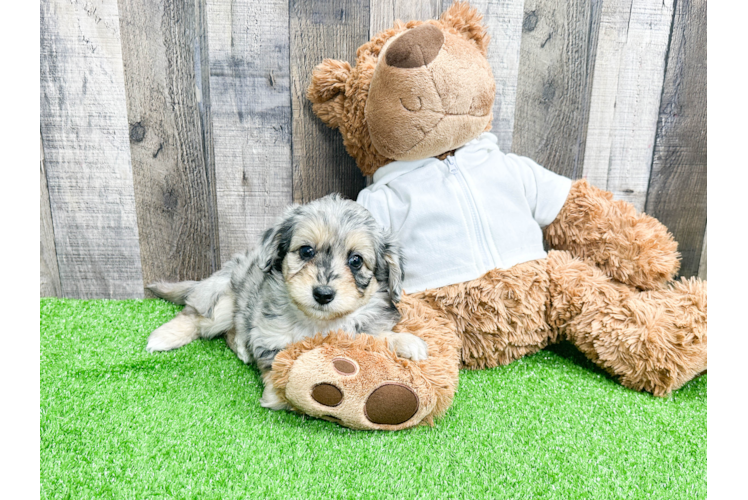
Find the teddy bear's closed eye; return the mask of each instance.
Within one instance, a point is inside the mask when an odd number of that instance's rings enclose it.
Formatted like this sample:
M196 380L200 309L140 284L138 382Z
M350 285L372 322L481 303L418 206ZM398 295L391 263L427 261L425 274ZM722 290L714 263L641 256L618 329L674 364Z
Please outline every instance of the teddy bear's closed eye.
M400 102L405 109L409 111L414 112L421 110L423 107L423 102L420 96L407 96L403 98L400 98Z

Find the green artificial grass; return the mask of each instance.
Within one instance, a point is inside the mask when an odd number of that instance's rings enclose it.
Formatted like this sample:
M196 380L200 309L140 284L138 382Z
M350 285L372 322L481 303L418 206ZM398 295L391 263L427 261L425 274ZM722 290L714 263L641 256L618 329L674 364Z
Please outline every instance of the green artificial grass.
M41 498L318 498L425 498L592 498L706 498L707 376L699 378L665 399L627 390L592 365L567 343L496 369L460 373L460 386L452 407L434 428L422 427L394 433L354 431L323 421L287 412L272 412L260 407L261 381L256 369L243 365L221 340L195 342L173 352L150 354L144 350L148 333L177 314L179 307L158 300L92 301L45 299L41 300Z

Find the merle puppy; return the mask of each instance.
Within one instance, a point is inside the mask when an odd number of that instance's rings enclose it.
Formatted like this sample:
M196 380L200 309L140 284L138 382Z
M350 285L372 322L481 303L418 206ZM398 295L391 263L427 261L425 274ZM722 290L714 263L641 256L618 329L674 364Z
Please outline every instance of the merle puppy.
M265 233L259 247L233 257L224 267L205 280L154 284L147 287L159 297L186 306L174 319L152 332L146 348L151 352L178 348L198 338L213 338L226 333L227 344L244 363L256 363L262 373L265 386L260 405L277 410L288 408L277 396L268 375L276 354L290 344L315 335L340 329L355 334L363 333L387 338L390 347L400 356L418 361L427 358L427 346L423 340L411 334L391 332L401 317L395 305L400 299L403 275L401 248L392 235L382 230L367 210L353 201L343 199L338 195L330 195L305 205L295 205L287 208L279 222Z

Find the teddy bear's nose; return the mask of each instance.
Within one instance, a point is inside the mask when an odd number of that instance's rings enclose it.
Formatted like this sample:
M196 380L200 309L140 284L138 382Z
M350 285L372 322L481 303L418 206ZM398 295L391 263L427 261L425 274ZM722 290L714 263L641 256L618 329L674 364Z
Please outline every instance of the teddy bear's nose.
M399 68L415 68L427 65L436 58L444 42L444 36L440 29L431 24L423 24L407 32L394 41L387 50L385 60L387 65Z

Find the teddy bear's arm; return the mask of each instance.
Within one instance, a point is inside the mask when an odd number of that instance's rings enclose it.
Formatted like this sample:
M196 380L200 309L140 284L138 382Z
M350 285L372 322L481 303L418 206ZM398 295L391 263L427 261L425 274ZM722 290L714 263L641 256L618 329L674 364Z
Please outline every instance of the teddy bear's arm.
M665 226L651 216L637 212L631 204L623 201L614 201L612 194L592 186L584 178L574 182L565 203L555 220L544 229L545 238L554 249L569 251L574 256L592 261L610 277L643 290L655 289L674 277L680 266L677 244Z

